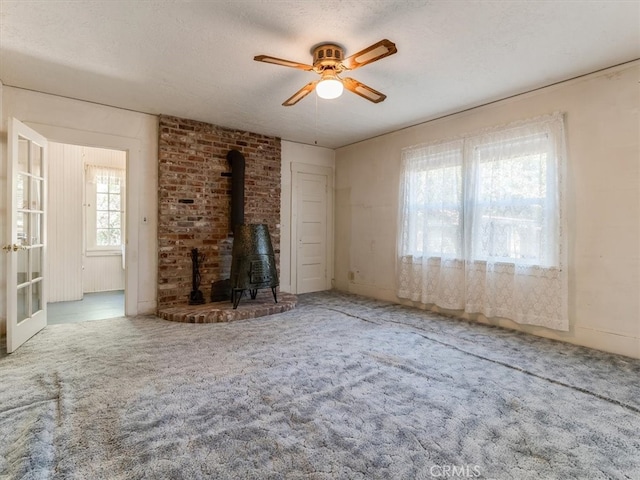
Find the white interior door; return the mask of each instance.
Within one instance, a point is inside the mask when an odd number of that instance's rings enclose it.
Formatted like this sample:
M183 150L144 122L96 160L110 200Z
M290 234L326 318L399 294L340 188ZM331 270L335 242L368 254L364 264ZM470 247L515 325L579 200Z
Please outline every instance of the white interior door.
M7 352L11 353L35 334L46 326L46 304L44 271L46 250L45 246L46 218L45 214L47 141L44 137L12 117L9 121L8 136L8 189L8 209L10 225L10 236L7 244L2 248L8 256L7 283Z
M330 288L328 261L330 248L329 227L330 186L332 173L331 169L314 169L307 167L294 172L294 183L296 187L295 221L296 227L296 260L294 264L296 271L296 293L304 293L325 290Z

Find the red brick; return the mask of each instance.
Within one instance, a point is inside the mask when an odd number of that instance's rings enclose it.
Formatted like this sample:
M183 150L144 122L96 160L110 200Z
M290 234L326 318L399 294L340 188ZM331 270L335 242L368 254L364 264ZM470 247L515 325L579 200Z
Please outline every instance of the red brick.
M280 139L250 132L239 131L191 120L161 115L159 127L159 176L158 275L158 307L186 305L191 288L191 249L197 247L206 260L201 264L202 281L200 288L207 299L212 281L228 278L232 245L229 222L231 178L221 176L221 172L231 172L226 157L230 149L238 149L245 157L245 223L265 223L269 226L277 262L280 250L280 233L276 226L280 223ZM194 199L194 204L179 204L178 199Z

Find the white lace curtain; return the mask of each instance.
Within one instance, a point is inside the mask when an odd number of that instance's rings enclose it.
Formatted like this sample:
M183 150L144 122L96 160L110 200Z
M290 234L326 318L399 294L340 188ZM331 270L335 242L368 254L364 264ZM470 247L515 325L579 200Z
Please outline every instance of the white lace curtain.
M563 115L555 114L494 129L452 141L421 145L403 150L401 179L400 220L398 247L397 292L399 297L444 308L483 314L488 317L505 317L520 323L537 325L560 330L568 330L566 249L563 206L564 136Z
M100 182L103 183L116 183L120 185L124 185L125 169L87 164L85 168L86 181L90 183L96 184Z

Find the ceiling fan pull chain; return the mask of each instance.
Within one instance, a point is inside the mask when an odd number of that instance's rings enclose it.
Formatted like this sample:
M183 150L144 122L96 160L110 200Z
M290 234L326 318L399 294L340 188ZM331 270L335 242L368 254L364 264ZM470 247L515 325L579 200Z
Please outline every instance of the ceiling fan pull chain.
M314 144L317 145L318 143L317 139L318 137L318 98L316 94L315 103L315 139Z

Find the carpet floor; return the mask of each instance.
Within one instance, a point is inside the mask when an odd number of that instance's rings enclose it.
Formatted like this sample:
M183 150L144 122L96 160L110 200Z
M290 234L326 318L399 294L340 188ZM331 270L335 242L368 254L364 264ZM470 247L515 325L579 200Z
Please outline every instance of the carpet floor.
M152 317L124 318L48 326L17 351L0 359L0 479L418 479L443 478L525 479L640 479L640 361L500 329L451 319L407 307L334 292L300 295L297 309L281 314L223 324L177 324Z

